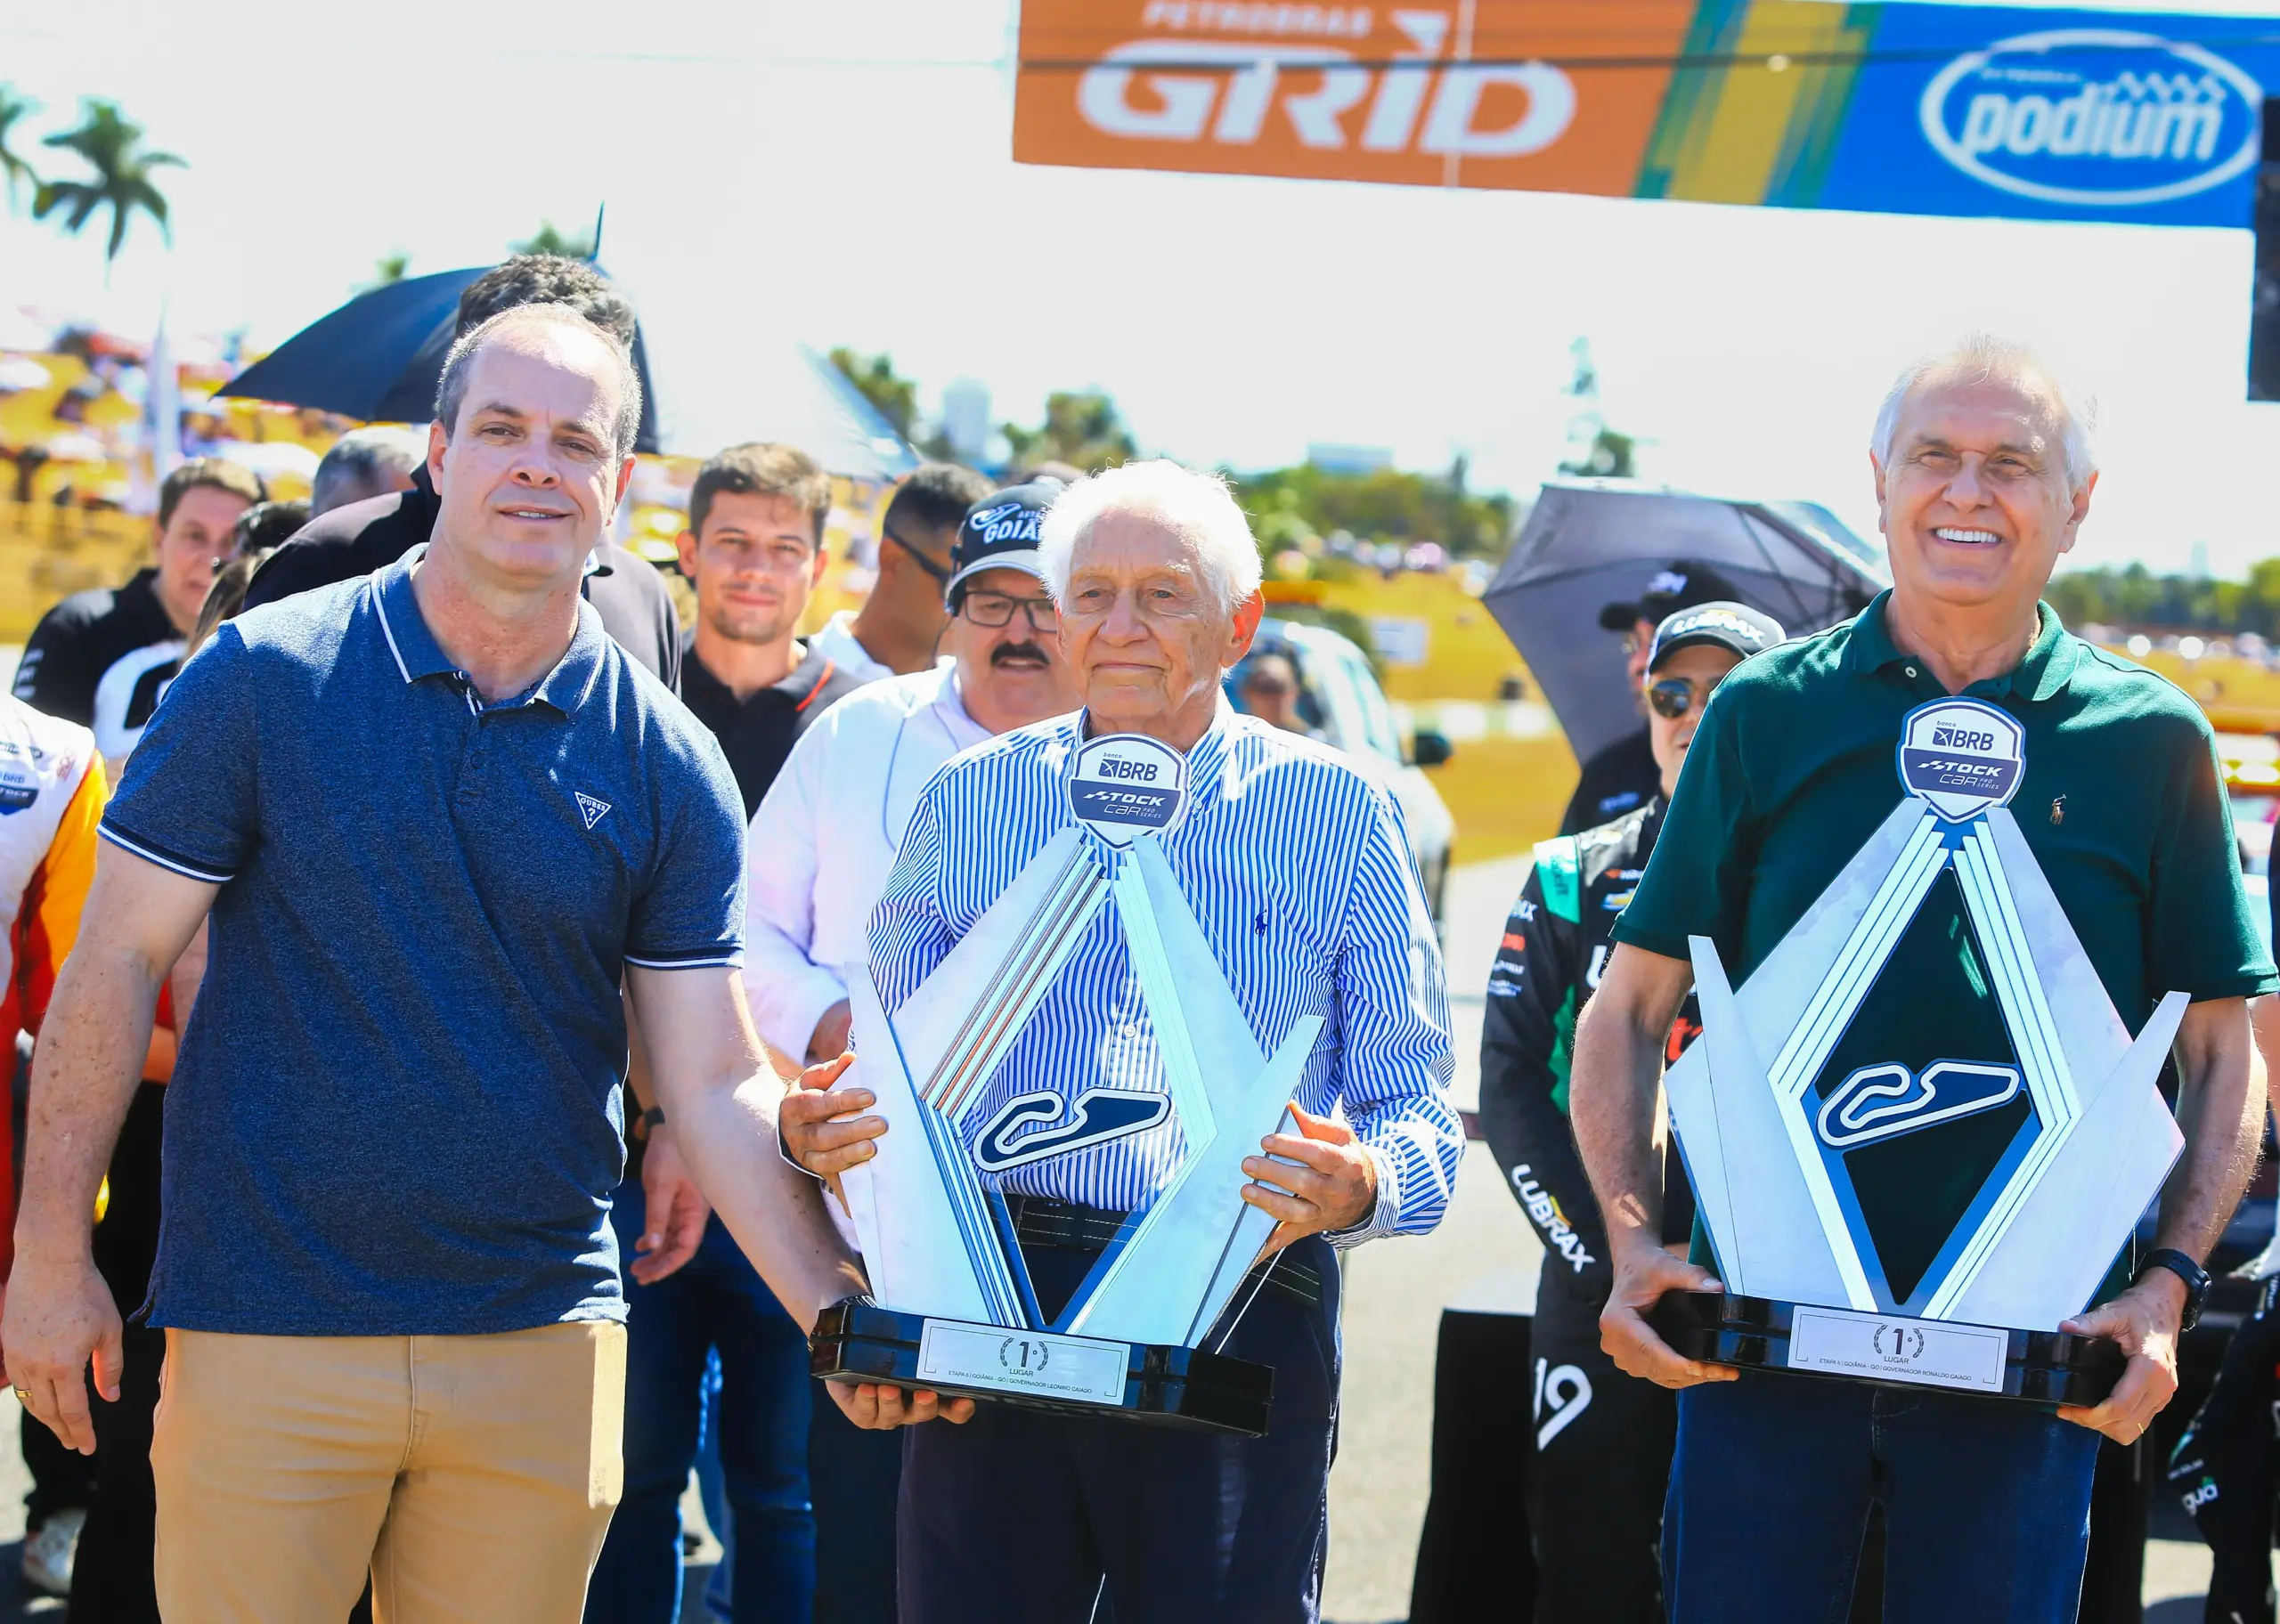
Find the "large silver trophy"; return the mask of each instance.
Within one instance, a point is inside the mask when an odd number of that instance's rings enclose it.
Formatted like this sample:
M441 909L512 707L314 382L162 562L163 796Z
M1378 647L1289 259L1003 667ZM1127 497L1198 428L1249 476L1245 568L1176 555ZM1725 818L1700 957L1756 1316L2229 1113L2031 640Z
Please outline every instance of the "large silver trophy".
M2156 1086L2188 1000L2171 991L2133 1041L2007 807L2024 777L2024 730L2012 716L1976 701L1951 697L1918 707L1904 720L1897 762L1905 793L1893 813L1737 993L1708 938L1690 938L1704 1035L1665 1077L1673 1125L1726 1292L1671 1294L1654 1311L1657 1328L1683 1354L1718 1362L1941 1387L2048 1402L2094 1403L2110 1391L2124 1360L2114 1344L2056 1330L2089 1303L2179 1153L2183 1139ZM1920 1001L1912 1063L1846 1039L1934 887L1954 887L1968 929L1946 943L1966 974L1992 993L2000 1026L1965 1036L1964 1005L1984 1011L1985 999ZM1925 1133L1951 1136L1931 1149L1963 1169L1943 1195L1891 1178L1894 1141ZM1874 1027L1886 1042L1893 1027L1889 1006Z
M1299 1019L1269 1056L1262 1052L1160 846L1185 811L1185 758L1152 738L1119 734L1089 739L1077 750L1070 783L1071 823L1052 837L917 990L889 1018L867 972L851 984L857 1075L889 1126L872 1160L841 1177L873 1296L826 1310L811 1341L811 1369L829 1380L888 1383L1038 1407L1259 1435L1266 1431L1272 1372L1203 1346L1254 1266L1274 1221L1240 1198L1243 1160L1289 1118L1289 1104L1323 1021ZM1132 1213L1065 1306L1049 1318L1041 1311L992 1170L1035 1162L1064 1140L1090 1147L1168 1119L1181 1141L1176 1171L1146 1205ZM1101 1085L1002 1100L981 1120L992 1078L1103 908L1120 926L1159 1048L1164 1092Z

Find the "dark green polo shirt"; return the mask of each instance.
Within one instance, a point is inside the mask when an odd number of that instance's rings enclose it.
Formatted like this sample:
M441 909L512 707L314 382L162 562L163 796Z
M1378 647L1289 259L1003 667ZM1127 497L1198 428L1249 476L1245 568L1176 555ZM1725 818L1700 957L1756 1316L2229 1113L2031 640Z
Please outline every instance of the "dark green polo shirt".
M2025 729L2024 780L2008 808L2122 1019L2134 1033L2170 989L2203 1000L2260 995L2280 984L2251 918L2211 728L2194 702L2163 678L2072 636L2043 605L2039 635L2016 669L1963 691L2014 715ZM1885 593L1850 622L1761 654L1734 669L1706 708L1644 879L1612 933L1616 941L1684 960L1689 935L1710 936L1738 987L1756 968L1892 811L1902 793L1895 760L1903 717L1945 692L1923 662L1895 647L1885 624ZM1896 1060L1915 1069L1941 1058L2016 1063L1951 871L1940 877L1816 1084L1823 1096L1857 1065ZM2030 1107L2024 1095L2002 1108L1865 1147L1845 1158L1896 1298L1906 1300L1948 1227L2004 1150Z

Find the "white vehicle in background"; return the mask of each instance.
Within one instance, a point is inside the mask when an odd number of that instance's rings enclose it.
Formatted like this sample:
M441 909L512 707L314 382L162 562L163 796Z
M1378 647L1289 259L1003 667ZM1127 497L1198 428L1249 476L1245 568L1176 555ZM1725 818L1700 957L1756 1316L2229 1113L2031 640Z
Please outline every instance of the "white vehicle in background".
M1401 737L1392 708L1365 656L1348 638L1326 628L1271 618L1261 622L1254 651L1288 653L1297 665L1302 690L1298 702L1300 714L1364 775L1382 785L1400 808L1423 889L1437 926L1440 925L1454 827L1453 816L1422 769L1447 759L1452 749L1445 735L1421 728L1410 741ZM1228 683L1232 701L1241 710L1239 666Z

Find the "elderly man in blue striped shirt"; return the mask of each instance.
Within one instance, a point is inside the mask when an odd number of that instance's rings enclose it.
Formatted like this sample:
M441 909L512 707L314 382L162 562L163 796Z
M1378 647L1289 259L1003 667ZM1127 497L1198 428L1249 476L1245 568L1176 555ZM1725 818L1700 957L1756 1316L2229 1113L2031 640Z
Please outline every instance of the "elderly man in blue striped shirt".
M1278 1220L1268 1249L1282 1254L1234 1327L1224 1351L1275 1369L1271 1429L1258 1441L1211 1437L985 1405L964 1426L916 1428L908 1443L899 1535L902 1614L908 1624L1085 1624L1103 1586L1117 1624L1279 1624L1317 1618L1338 1378L1336 1247L1432 1229L1445 1208L1462 1145L1446 1095L1452 1052L1442 963L1397 812L1390 800L1326 747L1232 711L1220 681L1246 652L1262 615L1258 550L1224 483L1163 462L1131 464L1072 486L1048 513L1038 546L1085 710L979 745L945 766L925 790L871 929L873 974L890 1012L919 987L1044 844L1072 819L1067 776L1081 740L1104 734L1145 734L1186 756L1189 802L1162 849L1262 1049L1270 1051L1305 1017L1325 1022L1293 1100L1299 1133L1266 1137L1241 1197ZM1030 1272L1047 1314L1075 1289L1128 1211L1144 1206L1177 1169L1181 1139L1171 1113L1120 1113L1096 1126L1072 1108L1087 1088L1165 1092L1165 1070L1120 929L1103 910L971 1113L978 1165L1008 1197ZM827 1176L869 1157L884 1124L853 1087L786 1101L786 1143L810 1171ZM1014 1116L1041 1094L1065 1101L1053 1133L1014 1138ZM900 1418L904 1398L893 1389L860 1388L859 1401L884 1425Z

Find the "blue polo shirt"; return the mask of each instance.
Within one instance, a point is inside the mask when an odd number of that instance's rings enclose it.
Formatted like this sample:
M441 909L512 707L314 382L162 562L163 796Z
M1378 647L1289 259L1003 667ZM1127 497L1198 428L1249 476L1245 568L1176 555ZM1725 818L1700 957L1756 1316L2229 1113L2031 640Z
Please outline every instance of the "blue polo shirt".
M525 694L486 707L429 634L411 586L418 552L371 575L256 609L223 626L176 678L132 758L101 832L142 858L220 886L211 914L210 962L167 1096L162 1235L152 1284L153 1323L216 1332L317 1336L493 1333L625 1312L607 1208L623 1168L623 967L730 966L741 960L744 823L737 784L715 742L672 694L610 640L587 605L563 661Z

